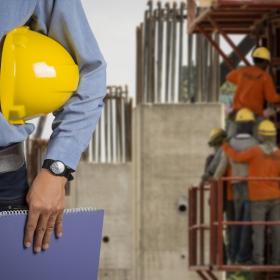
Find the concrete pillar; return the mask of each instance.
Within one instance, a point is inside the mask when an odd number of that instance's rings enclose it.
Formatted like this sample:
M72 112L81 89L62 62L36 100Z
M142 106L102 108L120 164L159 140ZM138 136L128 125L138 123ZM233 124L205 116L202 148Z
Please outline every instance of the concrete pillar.
M207 146L207 141L210 129L214 127L221 127L224 122L222 106L217 104L198 104L194 105L182 104L170 105L144 105L137 107L134 116L134 123L133 146L135 191L134 196L135 232L136 252L134 262L135 280L167 280L174 279L178 280L193 279L198 279L197 275L188 270L187 213L180 213L177 206L179 199L186 199L188 187L199 182L209 150Z

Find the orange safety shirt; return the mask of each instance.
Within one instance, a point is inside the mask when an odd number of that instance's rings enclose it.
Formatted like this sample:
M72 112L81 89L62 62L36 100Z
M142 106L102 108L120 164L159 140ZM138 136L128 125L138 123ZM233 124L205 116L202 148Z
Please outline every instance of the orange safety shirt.
M261 177L263 178L280 177L280 150L278 149L270 155L265 154L259 146L255 146L251 148L244 151L238 152L233 149L229 144L224 144L223 148L226 154L233 160L239 162L248 163L248 177ZM276 199L280 199L280 185L278 181L268 181L264 180L258 181L250 180L248 184L249 188L249 199L253 201L271 200Z
M280 103L280 95L277 94L274 83L272 79L271 75L264 71L260 68L256 66L249 66L233 70L227 76L228 81L237 85L237 87L233 102L233 109L238 110L242 108L247 108L251 110L259 116L263 115L264 106L266 101L272 103Z

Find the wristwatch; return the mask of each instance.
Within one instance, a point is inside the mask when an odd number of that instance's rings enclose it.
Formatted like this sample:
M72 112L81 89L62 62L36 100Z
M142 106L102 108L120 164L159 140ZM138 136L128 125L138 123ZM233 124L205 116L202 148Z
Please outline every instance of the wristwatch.
M71 173L72 173L75 171L70 168L66 166L63 162L54 160L46 159L43 163L42 168L46 169L54 175L57 176L66 177L68 180L69 181L73 180L73 177Z

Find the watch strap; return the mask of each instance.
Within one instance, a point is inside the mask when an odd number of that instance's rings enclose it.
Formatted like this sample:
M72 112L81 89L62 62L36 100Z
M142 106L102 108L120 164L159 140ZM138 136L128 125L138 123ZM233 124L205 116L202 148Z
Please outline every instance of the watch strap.
M70 181L74 179L73 175L71 174L75 171L74 170L68 167L62 162L64 164L65 168L63 173L59 174L55 174L51 169L52 168L50 168L53 163L57 162L56 160L46 159L43 163L42 168L49 170L53 175L58 176L62 176L66 177L68 181Z

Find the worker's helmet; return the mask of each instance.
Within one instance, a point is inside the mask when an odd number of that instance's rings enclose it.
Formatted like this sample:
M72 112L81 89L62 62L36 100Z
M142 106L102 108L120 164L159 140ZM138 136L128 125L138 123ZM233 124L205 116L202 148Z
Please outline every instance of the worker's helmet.
M210 145L208 146L216 146L220 144L222 144L222 142L227 136L226 132L223 129L219 128L213 128L210 132L208 144Z
M237 122L253 122L255 121L255 117L253 112L250 110L246 108L243 108L239 110L236 115L235 120Z
M269 120L263 120L259 125L258 130L258 134L261 136L275 137L277 134L277 130L274 124L274 123Z
M78 67L68 52L56 41L42 34L32 31L27 27L21 27L13 30L8 33L4 42L2 56L0 82L0 102L3 115L11 124L22 124L27 120L38 116L47 114L56 110L63 106L77 88L79 80L79 72Z
M261 47L257 48L253 51L252 56L253 58L257 58L269 61L271 61L271 55L269 49L268 49L265 47Z

